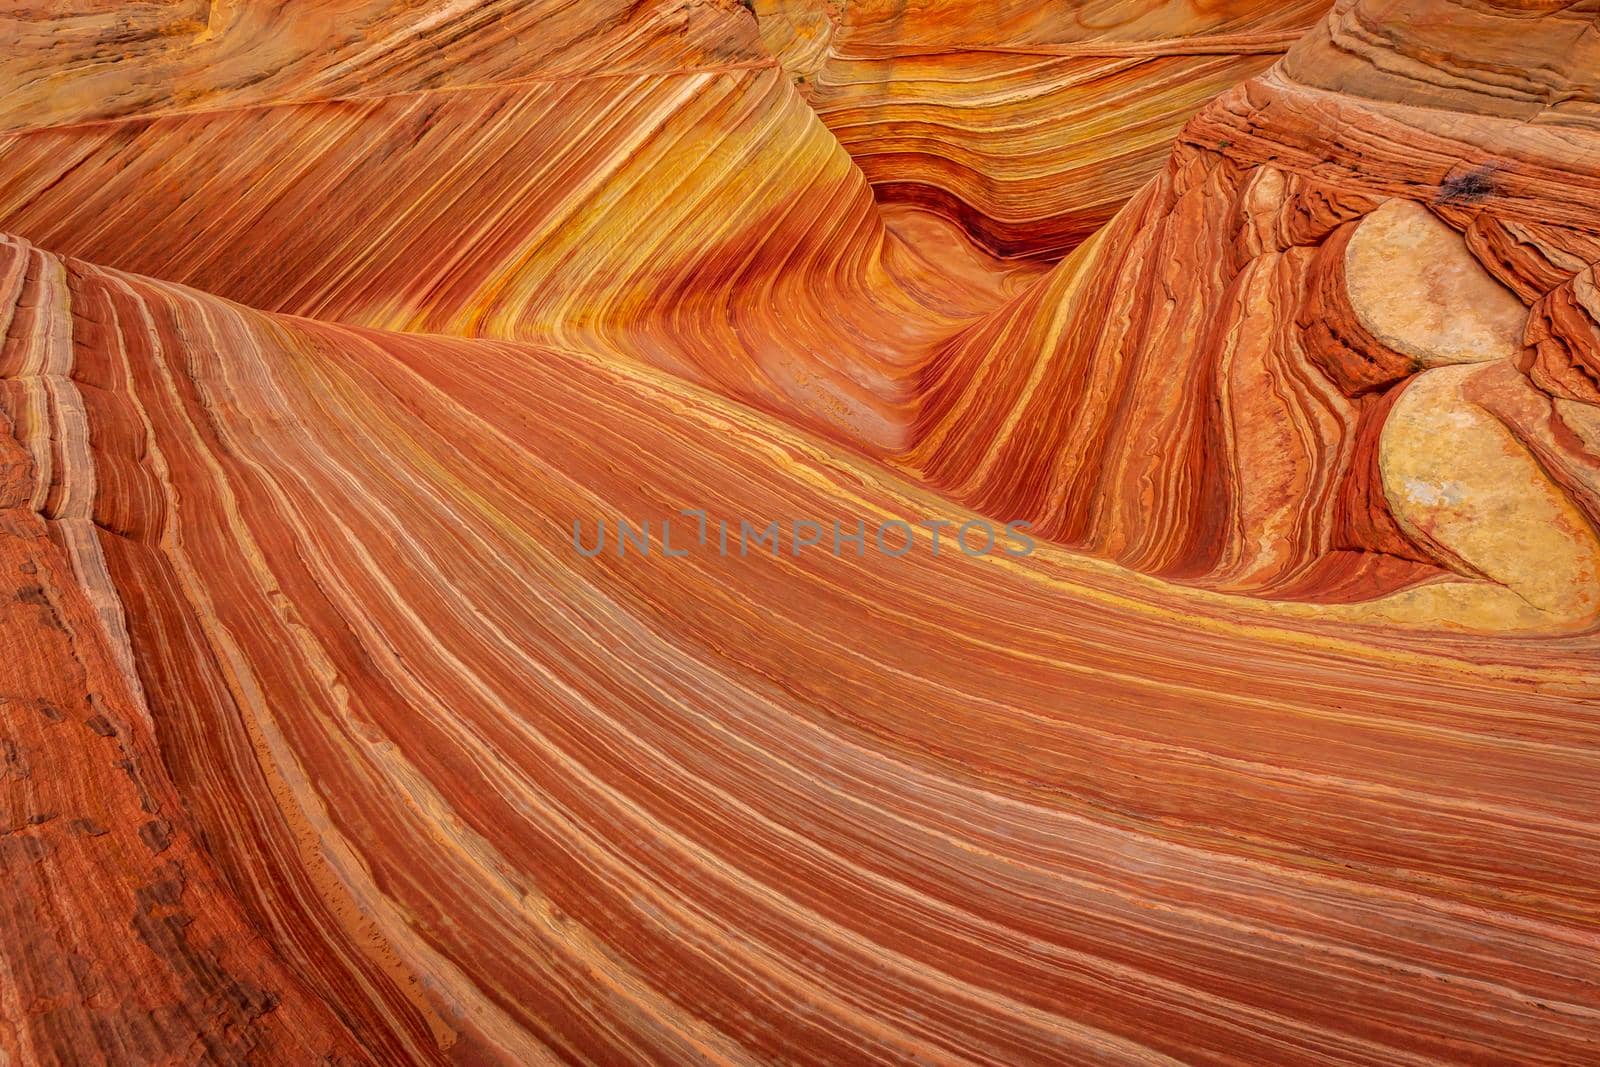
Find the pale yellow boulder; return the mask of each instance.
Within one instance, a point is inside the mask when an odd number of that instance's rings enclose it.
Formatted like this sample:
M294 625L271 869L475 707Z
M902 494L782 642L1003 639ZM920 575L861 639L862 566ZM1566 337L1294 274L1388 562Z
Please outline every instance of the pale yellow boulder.
M1351 304L1362 326L1385 346L1414 359L1421 368L1490 361L1514 356L1521 347L1528 312L1519 299L1484 270L1460 235L1419 204L1403 199L1390 199L1362 220L1347 247L1345 260L1346 282Z

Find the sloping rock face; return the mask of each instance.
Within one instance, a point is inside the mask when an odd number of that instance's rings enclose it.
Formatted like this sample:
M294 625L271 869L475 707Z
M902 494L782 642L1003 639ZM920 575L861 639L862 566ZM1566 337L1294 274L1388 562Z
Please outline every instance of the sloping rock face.
M712 66L626 76L603 73L455 90L304 102L50 128L0 138L0 229L93 261L188 284L264 309L383 328L529 341L649 363L878 449L908 447L918 368L934 347L1039 273L973 250L938 216L880 215L861 173L772 62L755 68Z
M0 868L7 883L0 920L0 1051L13 1063L144 1062L365 1062L367 1056L334 1013L232 897L167 774L146 719L124 646L114 647L69 555L49 538L47 524L30 502L36 490L29 459L10 432L0 439L0 645L7 659L0 675ZM14 323L14 248L7 244L3 257L8 291L0 322ZM374 1049L396 1047L382 1036Z
M1045 547L1025 558L842 551L664 556L659 518L678 506L707 505L713 517L864 516L952 523L976 519L883 467L653 370L502 342L380 332L268 315L173 286L5 245L9 323L1 372L16 446L13 557L47 570L19 575L14 611L40 678L13 673L7 711L22 803L8 853L21 872L27 910L6 943L7 968L52 999L10 1002L8 1048L23 1059L161 1058L186 1026L230 1040L218 1059L295 1062L354 1045L379 1062L689 1059L710 1055L736 1062L1445 1059L1464 1050L1515 1060L1579 1060L1590 1046L1600 1007L1588 977L1600 842L1590 830L1597 797L1592 641L1451 642L1436 636L1381 635L1381 657L1357 633L1310 622L1297 629ZM571 520L656 522L652 555L575 552ZM92 976L75 986L58 975L24 915L62 923L44 943L88 961ZM136 777L156 809L117 771L122 746L161 746ZM54 637L34 581L82 643L69 652ZM174 976L134 992L116 968L132 952L141 971ZM162 922L153 948L130 943L128 924ZM1505 715L1537 725L1539 736L1508 743ZM205 841L215 879L178 834ZM694 523L665 536L694 547Z
M8 9L0 174L0 652L0 1058L21 1063L1590 1063L1600 1031L1600 634L1595 626L1600 445L1600 242L1593 5L1377 3L1342 3L1277 65L1206 104L1155 166L1020 217L972 192L897 199L807 105L830 89L793 74L986 40L1042 49L1045 95L1074 43L1263 62L1310 9L1156 4L830 6L690 4L346 5L159 6ZM1058 264L1076 210L1130 201ZM1022 551L972 550L986 528Z

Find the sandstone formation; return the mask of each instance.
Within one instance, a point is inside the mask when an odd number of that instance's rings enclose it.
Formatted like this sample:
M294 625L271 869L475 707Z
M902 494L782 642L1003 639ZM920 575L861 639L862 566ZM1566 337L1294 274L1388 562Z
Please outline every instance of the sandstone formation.
M588 78L219 111L44 129L0 138L0 229L92 261L178 281L264 309L392 329L524 340L642 360L890 450L908 445L916 367L933 345L976 318L1036 271L1001 263L950 238L950 222L898 213L885 224L859 171L774 66Z
M1347 54L1334 43L1381 5L1345 4L1270 73L1225 94L1189 122L1165 169L1116 219L1041 282L950 340L926 365L912 468L960 500L1142 571L1231 592L1319 602L1318 615L1504 630L1592 629L1600 614L1597 470L1591 318L1574 314L1558 342L1542 321L1594 261L1596 232L1589 197L1600 175L1600 127L1586 119L1578 83L1582 51L1566 52L1572 73L1549 72L1561 114L1478 104L1485 91L1467 85L1448 97L1438 87L1455 69L1412 69L1435 108L1395 105L1393 74L1369 81L1352 74L1342 94L1295 81L1290 71L1340 66ZM1493 40L1529 22L1524 34L1572 38L1569 14L1547 20L1508 5L1460 11L1461 32ZM1426 25L1430 4L1383 10L1402 24Z
M973 3L968 0L755 0L764 40L798 82L808 101L861 167L882 200L929 204L961 220L981 243L1002 254L1057 259L1106 222L1160 167L1179 128L1210 98L1270 65L1329 8L1327 0L1235 0L1219 4L1179 0L1082 0L1072 3Z
M656 515L693 500L726 515L966 516L876 465L656 372L514 344L382 333L264 315L181 288L76 264L12 243L7 250L9 408L17 440L32 456L34 547L85 632L100 573L120 595L95 676L134 693L101 708L114 736L163 739L163 762L239 906L363 1046L415 1058L772 1058L1050 1061L1064 1055L1375 1059L1489 1047L1509 1056L1579 1056L1596 1024L1586 918L1599 902L1593 720L1582 701L1592 643L1520 645L1385 634L1383 657L1321 626L1260 633L1261 618L1051 549L1009 565L957 553L684 559L577 557L557 516ZM42 786L106 772L110 754L55 764L23 739L18 752ZM120 1033L99 999L53 988L97 1030ZM20 1053L44 1057L45 1023L20 1010ZM96 883L56 881L50 898L105 903ZM92 520L99 562L73 561L70 547ZM28 839L97 810L44 798L63 806ZM83 944L95 950L129 920L114 910ZM1507 749L1507 706L1539 731ZM75 718L52 728L103 741Z
M689 3L16 6L0 14L0 126L0 779L0 1058L21 1063L1590 1063L1600 1053L1600 221L1594 4L1342 0L1332 9L1252 3ZM904 525L905 544L717 551L717 522ZM1032 553L969 552L960 527L1028 522ZM650 523L639 543L585 554L573 524ZM971 111L939 137L916 125L945 108ZM1125 140L1086 129L1136 111Z
M535 79L572 80L598 73L617 75L762 61L755 33L738 0L462 0L450 3L280 0L167 0L131 5L80 0L74 3L24 3L0 7L0 82L8 90L0 109L0 131L177 112L240 108L300 99L330 100Z

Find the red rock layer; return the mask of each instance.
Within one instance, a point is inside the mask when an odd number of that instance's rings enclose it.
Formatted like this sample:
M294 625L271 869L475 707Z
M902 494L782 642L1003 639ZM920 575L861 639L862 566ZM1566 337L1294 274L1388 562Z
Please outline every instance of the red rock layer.
M1350 305L1342 260L1363 217L1392 195L1429 204L1489 272L1530 304L1581 271L1596 243L1579 206L1593 171L1592 143L1472 111L1481 93L1462 90L1455 109L1400 109L1369 96L1358 69L1345 95L1292 83L1282 71L1244 84L1194 118L1165 173L1084 252L1043 281L969 248L928 210L897 210L897 226L875 209L860 172L771 67L424 92L334 103L285 104L25 132L0 142L0 167L13 177L0 201L0 225L59 250L176 280L270 309L365 325L531 341L655 365L877 451L893 452L936 485L1003 518L1032 521L1039 533L1153 574L1232 592L1323 602L1366 601L1452 574L1518 589L1511 575L1391 514L1394 490L1377 469L1392 395L1419 365L1368 332ZM1572 506L1589 515L1585 415L1561 410L1562 467ZM1345 4L1284 68L1307 67L1361 11ZM1547 344L1533 384L1551 379L1550 360L1588 366ZM1564 627L1588 624L1587 593L1559 612ZM1089 31L1018 23L1023 38ZM900 27L912 40L939 35L914 18ZM1585 544L1569 571L1587 589ZM1548 37L1570 32L1559 20L1532 24ZM1161 19L1116 30L1138 39ZM1328 121L1353 144L1326 145ZM1231 25L1200 20L1184 32Z
M1600 47L1594 28L1600 9L1592 0L1474 0L1445 7L1416 0L1344 0L1286 58L1282 68L1289 81L1381 102L1514 119L1545 128L1585 128L1592 131L1600 125ZM1587 155L1580 142L1560 155Z
M1051 277L948 347L928 370L925 435L909 461L938 485L998 517L1031 520L1039 533L1154 574L1267 593L1334 552L1358 549L1336 537L1335 508L1354 457L1367 365L1363 360L1331 380L1324 368L1348 347L1316 333L1336 321L1323 303L1325 286L1341 287L1335 260L1317 248L1341 224L1375 203L1265 168L1251 172L1213 154L1189 149L1112 225Z
M1592 974L1600 885L1593 637L1521 642L1339 630L1160 586L1048 547L1024 559L933 553L924 529L913 553L661 557L576 554L571 520L657 519L695 505L718 517L973 518L865 459L649 369L508 343L390 334L261 314L180 288L8 247L13 322L3 356L7 406L56 539L77 544L86 519L125 610L127 642L169 771L245 913L382 1063L389 1042L408 1060L824 1062L1412 1062L1458 1058L1582 1063L1600 1020ZM98 958L125 928L115 913L74 933L78 950ZM120 884L118 868L88 860L72 867L87 900ZM74 564L80 586L100 582L88 550ZM308 1034L315 1016L280 1007L285 1023Z
M1523 368L1540 390L1558 399L1590 405L1600 404L1600 298L1595 265L1590 265L1551 289L1535 305L1528 335L1529 349ZM1600 254L1596 254L1595 263L1600 263Z
M230 896L166 772L137 685L114 648L68 554L55 542L35 500L52 512L73 495L64 485L94 479L83 433L58 441L63 480L40 485L39 469L13 435L29 386L13 378L14 343L5 344L4 432L0 434L0 631L0 837L0 1056L13 1063L155 1062L355 1062L367 1059L342 1022L284 961ZM50 321L20 290L30 260L8 242L0 251L0 336L30 336ZM386 1034L376 1032L368 1048L374 1055L399 1048ZM52 381L52 389L70 389L64 377ZM63 413L72 403L56 392Z

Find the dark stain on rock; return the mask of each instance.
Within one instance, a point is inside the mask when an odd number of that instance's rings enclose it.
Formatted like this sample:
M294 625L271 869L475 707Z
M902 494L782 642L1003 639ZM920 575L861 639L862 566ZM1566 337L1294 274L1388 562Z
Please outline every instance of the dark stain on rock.
M19 603L39 608L46 614L48 623L54 629L64 634L70 634L42 584L33 583L20 587L14 595Z
M113 766L126 774L138 794L141 811L153 815L159 811L160 806L148 792L132 759L124 757L114 761Z
M106 835L111 831L91 818L76 818L69 823L70 830L77 836L97 837Z
M1474 168L1453 170L1439 185L1439 190L1434 202L1439 205L1463 205L1480 203L1495 195L1498 191L1494 177L1496 168L1493 164L1484 164Z
M202 1016L191 1015L182 1021L191 1040L199 1043L210 1061L224 1063L248 1062L262 1037L259 1019L277 1008L280 998L276 993L231 973L221 959L225 944L197 945L189 939L194 917L181 906L187 879L181 864L170 861L160 866L153 880L136 891L137 908L131 923L140 941L182 979L188 1002L215 1005L217 1009Z
M14 833L0 836L0 872L12 876L17 876L20 867L40 863L50 852L50 847L47 841L38 835Z
M153 853L158 854L163 852L172 844L173 836L171 825L164 820L151 820L140 826L139 833L140 838Z
M25 780L31 777L31 771L23 749L14 741L6 737L0 740L0 779Z
M116 736L117 731L110 721L104 715L96 715L86 720L86 725L99 736L109 738Z

